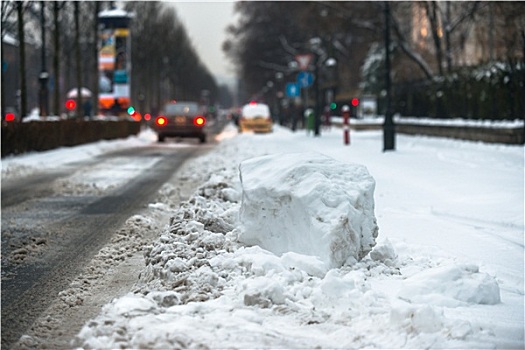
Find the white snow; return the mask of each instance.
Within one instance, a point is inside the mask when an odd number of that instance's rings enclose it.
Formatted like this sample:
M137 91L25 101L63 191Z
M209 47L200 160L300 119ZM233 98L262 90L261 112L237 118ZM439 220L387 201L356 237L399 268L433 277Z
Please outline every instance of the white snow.
M341 267L345 262L361 260L373 248L378 232L374 210L373 191L376 184L363 165L342 163L318 153L288 153L257 157L241 162L239 169L243 195L240 216L241 230L238 241L250 245L258 245L278 255L288 252L294 252L318 257L329 267Z
M501 301L498 283L494 278L485 273L480 273L478 265L460 265L454 264L429 269L406 279L403 286L399 292L399 298L413 303L437 305L455 307L464 305L465 303L474 304L488 304L492 305L497 304Z
M508 146L434 138L397 135L395 152L382 153L382 131L352 132L350 146L344 146L341 130L324 131L318 139L275 126L273 134L238 134L231 126L219 136L220 144L205 155L191 161L186 177L202 180L202 185L191 198L173 211L169 225L145 249L146 266L140 275L135 292L116 298L102 309L98 317L86 323L75 341L84 348L460 348L524 348L524 146ZM375 181L374 198L366 202L373 205L379 231L374 249L359 261L330 268L322 258L312 255L319 247L304 252L282 246L277 254L260 246L248 246L238 242L247 223L239 219L244 195L238 166L247 159L284 153L321 153L346 166L362 164ZM20 174L16 169L34 170L53 159L59 162L76 161L78 152L97 154L107 150L150 142L142 134L137 138L3 159L2 177ZM271 186L292 188L280 182L279 175ZM168 209L163 203L152 203L151 208ZM326 186L324 177L321 184L309 179L312 186ZM284 172L289 170L284 161L277 168ZM351 197L344 195L340 203ZM353 198L362 198L363 192Z
M251 104L251 103L244 106L243 105L242 112L242 117L245 118L270 117L270 110L268 106L269 105L259 103L257 104Z

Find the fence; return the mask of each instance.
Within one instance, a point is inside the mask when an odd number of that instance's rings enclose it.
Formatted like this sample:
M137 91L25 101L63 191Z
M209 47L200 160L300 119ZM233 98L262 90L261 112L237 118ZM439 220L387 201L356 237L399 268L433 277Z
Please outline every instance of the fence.
M393 113L405 116L449 118L486 119L492 120L519 119L525 118L525 64L498 63L472 68L462 68L446 76L436 78L432 80L399 82L392 86L392 105ZM385 101L384 97L378 99L379 114L384 114Z
M122 138L138 134L140 130L140 123L126 120L113 121L62 120L64 121L35 121L24 123L13 122L2 125L1 134L1 157L12 154L19 154L32 151L43 151L66 146L73 146L103 140L108 140Z

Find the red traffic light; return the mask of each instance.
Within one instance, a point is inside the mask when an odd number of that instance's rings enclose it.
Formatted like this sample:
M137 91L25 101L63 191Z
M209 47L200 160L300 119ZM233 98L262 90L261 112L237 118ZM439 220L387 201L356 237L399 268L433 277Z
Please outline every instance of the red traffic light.
M15 120L15 115L16 114L12 113L9 112L5 114L5 120L6 122L10 122Z
M66 109L70 110L70 111L75 109L76 107L76 101L72 99L68 100L67 100L65 104Z
M359 99L357 98L353 98L351 101L352 106L357 107L359 104Z

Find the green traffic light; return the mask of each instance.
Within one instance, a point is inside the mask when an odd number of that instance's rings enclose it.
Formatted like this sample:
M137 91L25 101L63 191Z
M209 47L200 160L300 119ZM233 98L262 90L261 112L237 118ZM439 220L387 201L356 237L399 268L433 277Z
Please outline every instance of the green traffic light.
M333 110L335 110L337 108L337 104L334 102L333 101L330 105L330 109Z
M130 115L132 115L136 112L135 111L134 107L130 106L129 108L128 106L127 113Z

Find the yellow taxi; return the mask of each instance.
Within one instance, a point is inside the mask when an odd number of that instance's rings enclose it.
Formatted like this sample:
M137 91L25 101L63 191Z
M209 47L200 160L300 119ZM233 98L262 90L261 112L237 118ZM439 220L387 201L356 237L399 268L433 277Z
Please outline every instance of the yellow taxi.
M272 132L273 128L273 123L268 105L262 103L252 102L244 106L243 106L239 122L239 131L244 132L251 131L257 133L265 133Z

